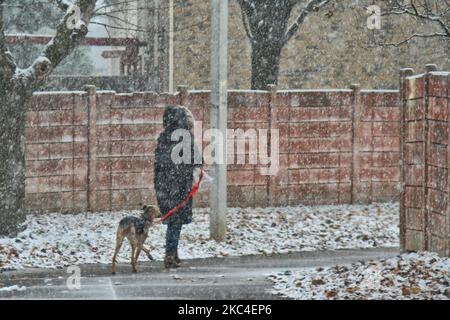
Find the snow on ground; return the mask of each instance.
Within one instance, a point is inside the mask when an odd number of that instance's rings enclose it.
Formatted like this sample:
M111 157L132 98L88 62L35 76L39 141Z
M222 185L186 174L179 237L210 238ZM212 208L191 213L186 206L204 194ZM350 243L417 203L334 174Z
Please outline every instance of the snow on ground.
M295 252L306 251L357 248L392 247L398 246L398 203L385 203L365 206L359 205L320 206L314 207L301 206L291 207L247 209L230 208L228 212L228 234L225 242L217 243L209 239L209 219L206 209L194 210L194 223L183 228L179 255L183 259ZM115 242L115 233L120 219L129 214L139 215L139 211L107 213L68 215L59 214L31 215L27 217L28 228L15 239L0 239L0 270L20 269L28 267L55 268L71 265L93 263L111 263ZM158 225L151 228L146 243L152 250L153 257L158 260L163 260L166 226ZM129 263L130 251L128 243L124 243L117 261ZM147 259L143 253L140 261Z
M4 287L0 288L0 292L4 292L21 291L25 291L26 289L26 287L24 286L20 286L14 285L12 286Z
M270 275L269 279L275 283L271 293L294 299L377 299L381 300L400 299L450 299L450 259L440 257L434 253L422 252L405 254L389 259L371 261L364 263L362 262L346 266L338 266L326 268L310 268L292 272L292 271Z

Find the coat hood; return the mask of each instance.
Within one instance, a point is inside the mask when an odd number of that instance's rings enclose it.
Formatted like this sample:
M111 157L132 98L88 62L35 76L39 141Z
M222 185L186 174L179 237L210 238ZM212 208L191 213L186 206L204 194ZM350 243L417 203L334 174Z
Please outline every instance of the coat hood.
M175 105L170 105L166 107L163 117L163 126L166 131L173 131L177 129L181 129L192 130L194 123L194 119L192 114L190 110L183 106Z

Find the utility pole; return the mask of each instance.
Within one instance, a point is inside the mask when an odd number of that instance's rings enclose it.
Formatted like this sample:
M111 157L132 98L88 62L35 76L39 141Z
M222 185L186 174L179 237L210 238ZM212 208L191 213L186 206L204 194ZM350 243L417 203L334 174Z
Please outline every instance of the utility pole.
M214 181L210 195L210 205L211 209L210 218L210 234L211 238L217 241L223 241L226 233L227 190L227 151L226 153L227 141L226 135L227 127L227 113L228 49L228 0L211 0L212 13L211 11L212 37L211 76L211 128L218 130L221 134L222 141L216 145L216 150L220 148L221 159L214 165ZM216 137L214 144L218 142Z
M173 93L174 91L174 0L169 0L169 78L168 83L169 93Z

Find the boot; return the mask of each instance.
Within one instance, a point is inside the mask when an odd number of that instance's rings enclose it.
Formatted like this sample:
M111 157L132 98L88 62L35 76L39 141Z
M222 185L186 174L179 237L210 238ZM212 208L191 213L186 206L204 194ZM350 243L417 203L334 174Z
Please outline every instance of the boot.
M164 261L164 265L166 269L178 268L180 266L178 262L177 264L176 257L176 255L174 254L166 254Z

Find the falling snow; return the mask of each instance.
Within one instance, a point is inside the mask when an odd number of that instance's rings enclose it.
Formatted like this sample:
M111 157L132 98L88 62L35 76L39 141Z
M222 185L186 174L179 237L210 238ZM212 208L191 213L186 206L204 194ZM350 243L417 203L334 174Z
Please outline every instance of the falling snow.
M194 209L194 222L183 227L178 251L181 259L280 254L348 249L399 248L400 235L406 251L423 247L440 252L442 257L430 252L405 253L393 258L329 267L284 270L270 275L271 293L281 298L302 299L450 299L450 257L450 228L448 176L450 158L448 96L449 69L449 1L426 2L417 8L412 1L394 1L379 8L370 1L309 1L243 0L229 2L196 0L186 5L171 1L136 1L102 0L70 1L0 0L0 235L0 273L33 268L56 269L85 264L110 265L116 242L116 231L121 218L141 215L139 211L60 213L111 208L129 208L156 195L161 212L173 207L191 187L192 170L182 175L169 167L174 158L159 157L155 142L161 135L161 124L172 119L171 130L192 129L195 117L200 124L202 139L204 127L219 128L220 137L236 136L236 146L248 144L249 149L221 152L219 135L209 138L215 154L232 155L231 168L206 161L206 150L202 162L214 178L204 175L198 193L213 189L211 203L233 206L261 204L322 203L337 198L337 202L394 201L364 205L334 205L251 208L227 208L226 237L221 243L210 239L211 228L208 209ZM156 261L165 259L166 270L176 265L177 251L170 251L171 234L179 235L175 215L169 224L177 229L166 238L166 225L152 225L146 243ZM30 287L0 283L0 292L15 295L32 291ZM256 158L269 165L271 177L261 177L266 173L239 161ZM163 108L183 103L184 117L162 116ZM190 222L191 213L189 201L177 210L180 223ZM131 248L126 241L117 262L129 264ZM172 155L175 148L167 142L166 153ZM172 278L180 282L186 279L175 273ZM400 78L398 68L408 65L417 69L402 69ZM181 219L181 211L187 211L187 219ZM257 140L249 135L258 130ZM60 211L41 215L35 212ZM201 178L196 170L194 182Z

